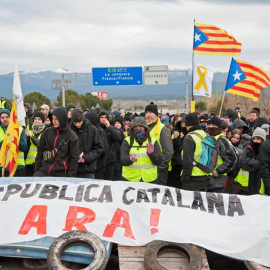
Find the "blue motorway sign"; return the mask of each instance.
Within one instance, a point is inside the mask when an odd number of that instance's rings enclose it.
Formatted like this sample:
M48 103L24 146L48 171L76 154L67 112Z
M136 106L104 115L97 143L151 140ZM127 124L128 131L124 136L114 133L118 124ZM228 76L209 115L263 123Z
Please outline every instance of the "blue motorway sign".
M110 67L106 68L92 68L92 74L93 84L94 86L115 85L113 86L120 85L142 85L142 67Z

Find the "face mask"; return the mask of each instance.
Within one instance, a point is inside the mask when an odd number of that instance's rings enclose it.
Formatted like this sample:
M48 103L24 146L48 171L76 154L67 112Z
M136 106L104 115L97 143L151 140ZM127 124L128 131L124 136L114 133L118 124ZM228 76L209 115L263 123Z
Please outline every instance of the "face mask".
M145 137L145 130L144 129L142 130L134 130L134 135L136 138L140 140L140 139L144 139Z
M221 128L209 127L206 129L206 131L210 136L214 136L218 135L222 132Z
M258 153L259 149L261 145L261 143L256 143L252 141L251 144L252 147L255 153Z
M167 118L163 119L162 118L161 123L165 124L163 123L168 123L169 121L169 119Z
M206 126L208 125L202 124L200 125L201 129L205 131L206 130Z
M185 136L186 136L188 132L187 131L186 127L181 127L181 131L184 135Z

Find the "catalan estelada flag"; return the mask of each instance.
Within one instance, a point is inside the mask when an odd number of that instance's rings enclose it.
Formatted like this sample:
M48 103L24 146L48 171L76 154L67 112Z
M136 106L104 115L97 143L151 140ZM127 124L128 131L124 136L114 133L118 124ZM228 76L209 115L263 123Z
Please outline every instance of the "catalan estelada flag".
M194 54L212 55L221 56L235 56L240 55L242 46L242 44L238 42L235 38L224 30L218 27L212 25L208 25L199 23L195 23L194 28L194 35L193 50Z
M260 95L260 91L264 88L270 85L270 75L266 71L259 67L243 61L237 60L232 58L231 64L228 76L226 85L225 90L229 93L246 97L253 99L253 101L258 101Z
M14 99L10 117L9 124L1 147L0 156L0 164L2 167L2 176L4 176L4 174L5 168L9 170L9 175L10 177L14 176L15 172L16 172L18 160L19 144L19 126L17 116L17 107L16 102Z

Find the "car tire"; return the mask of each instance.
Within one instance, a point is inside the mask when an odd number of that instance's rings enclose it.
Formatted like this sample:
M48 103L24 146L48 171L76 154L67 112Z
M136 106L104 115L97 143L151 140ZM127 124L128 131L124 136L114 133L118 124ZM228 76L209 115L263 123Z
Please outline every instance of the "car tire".
M161 250L165 252L167 248L168 249L172 249L176 251L181 252L186 254L190 262L189 265L188 270L197 270L202 268L202 261L201 254L199 250L196 246L189 244L181 244L169 242L161 241L154 241L147 245L144 257L144 265L146 270L167 270L167 269L160 265L157 259L158 255Z
M48 270L66 270L71 269L64 266L60 259L62 252L69 247L79 245L83 245L88 247L92 250L94 254L94 258L90 265L86 266L83 270L104 270L106 266L107 262L107 251L105 246L101 239L93 233L82 231L71 231L73 232L68 232L64 234L59 237L54 241L49 249L47 259Z

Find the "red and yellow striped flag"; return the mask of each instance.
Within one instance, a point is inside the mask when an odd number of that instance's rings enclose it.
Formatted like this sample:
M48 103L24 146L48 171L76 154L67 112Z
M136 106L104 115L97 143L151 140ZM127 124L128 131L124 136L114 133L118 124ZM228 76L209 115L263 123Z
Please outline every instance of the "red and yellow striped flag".
M247 62L232 58L230 69L228 76L225 90L229 93L246 97L253 99L253 101L258 101L260 95L260 91L264 88L270 85L270 75L263 69L257 66L251 64Z
M194 39L193 48L194 54L212 55L221 56L235 56L240 55L242 46L242 44L238 42L235 38L224 30L218 27L212 25L208 25L199 23L195 23L194 30Z
M14 99L9 122L9 124L2 144L0 154L0 164L2 167L2 176L4 176L5 167L9 170L9 175L10 177L14 176L15 172L16 172L18 160L19 144L19 126L17 116L17 107L16 102Z

